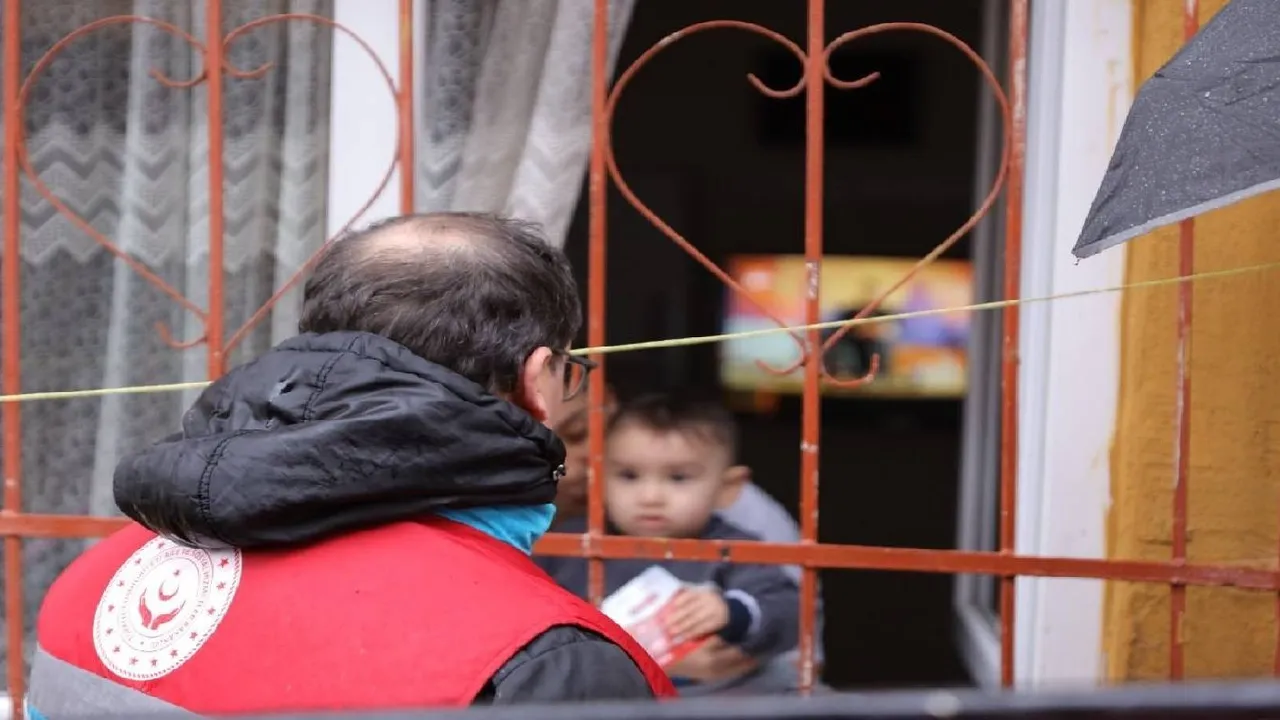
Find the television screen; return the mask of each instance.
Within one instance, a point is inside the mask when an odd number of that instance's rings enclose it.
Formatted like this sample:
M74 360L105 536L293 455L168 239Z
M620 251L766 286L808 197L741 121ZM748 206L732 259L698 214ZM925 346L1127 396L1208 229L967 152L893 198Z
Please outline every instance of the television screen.
M967 378L966 353L970 321L968 311L886 321L855 327L825 354L827 369L838 378L860 377L867 372L873 353L880 353L881 364L875 380L850 390L824 384L823 393L892 398L956 398L964 395ZM837 256L823 258L819 282L821 321L849 319L910 271L917 259L861 256ZM759 366L757 360L782 369L799 360L800 348L788 333L781 333L729 340L721 345L721 379L729 390L750 392L799 393L803 385L802 369L780 377ZM763 307L790 326L803 325L806 281L805 257L799 255L756 255L732 257L727 271ZM887 315L970 305L973 297L970 262L961 260L939 260L922 269L915 277L888 297L872 315ZM771 328L777 325L752 302L730 290L726 302L724 332L731 333ZM835 333L835 329L821 331L824 339Z

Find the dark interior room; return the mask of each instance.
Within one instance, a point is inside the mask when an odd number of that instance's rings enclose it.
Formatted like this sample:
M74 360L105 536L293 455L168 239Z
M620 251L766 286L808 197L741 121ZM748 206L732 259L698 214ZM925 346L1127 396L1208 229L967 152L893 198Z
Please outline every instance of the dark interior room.
M612 131L618 166L632 188L662 219L721 267L738 254L800 254L804 245L804 95L782 101L763 96L746 81L750 71L775 88L793 85L800 76L799 62L777 43L743 30L715 29L673 42L639 71L619 101ZM824 239L827 255L922 257L973 212L980 75L953 47L921 33L890 33L848 44L832 56L833 73L848 80L878 69L881 80L862 90L827 89ZM822 406L820 541L923 548L955 548L963 414L961 399L893 399L827 396ZM826 684L839 688L959 685L970 682L954 642L951 576L826 570L822 576L826 615ZM611 188L608 217L607 333L609 344L723 332L725 286L678 248ZM790 393L763 405L728 396L721 383L718 345L608 356L608 379L621 396L657 389L724 397L739 410L741 461L752 468L755 480L795 514L800 460L800 402ZM646 50L679 28L714 18L756 22L803 44L806 4L761 0L637 3L614 77ZM839 0L827 4L827 38L874 23L903 20L934 24L978 48L983 26L981 0ZM566 246L585 290L588 242L586 186ZM965 260L971 252L966 238L946 256Z

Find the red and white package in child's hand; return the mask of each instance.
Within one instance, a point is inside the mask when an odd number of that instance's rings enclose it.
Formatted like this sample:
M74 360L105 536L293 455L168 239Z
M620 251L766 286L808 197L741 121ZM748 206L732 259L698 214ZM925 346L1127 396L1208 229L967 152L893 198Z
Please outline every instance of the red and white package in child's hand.
M684 588L684 584L667 570L657 565L650 567L605 599L601 607L602 612L628 632L661 666L669 666L689 654L706 640L701 638L678 643L666 631L663 619L664 611L679 592Z

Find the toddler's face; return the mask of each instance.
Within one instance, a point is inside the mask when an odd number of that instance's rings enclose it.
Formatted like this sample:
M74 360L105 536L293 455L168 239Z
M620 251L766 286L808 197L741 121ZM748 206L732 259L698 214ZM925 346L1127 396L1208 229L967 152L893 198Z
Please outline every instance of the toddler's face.
M606 463L606 507L611 521L624 533L631 536L680 538L696 536L702 531L716 507L730 461L724 448L697 433L674 431L657 431L635 423L625 423L613 429L608 440Z

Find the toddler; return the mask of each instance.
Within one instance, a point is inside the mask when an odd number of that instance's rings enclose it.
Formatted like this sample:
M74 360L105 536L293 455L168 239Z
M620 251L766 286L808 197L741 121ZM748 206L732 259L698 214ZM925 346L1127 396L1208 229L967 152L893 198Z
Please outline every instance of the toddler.
M748 469L735 465L735 428L731 414L716 405L654 395L624 405L611 417L608 428L604 484L609 533L643 537L749 540L758 539L717 516L716 510L733 501L740 486L750 478ZM622 559L605 561L605 593L612 593L655 563L686 583L666 617L667 631L679 640L716 636L757 660L757 666L743 675L705 684L676 678L684 695L738 690L752 692L787 691L795 686L795 668L768 661L794 648L798 640L798 588L793 576L779 566L671 560L660 561ZM584 598L588 594L586 561L575 558L539 558L539 563L560 585ZM566 520L557 530L572 533L585 531L585 517Z

